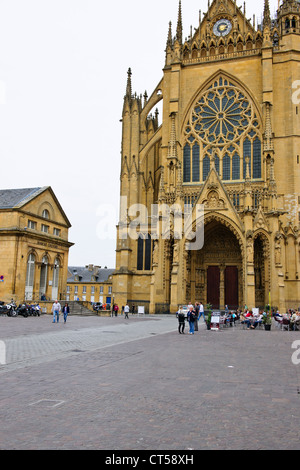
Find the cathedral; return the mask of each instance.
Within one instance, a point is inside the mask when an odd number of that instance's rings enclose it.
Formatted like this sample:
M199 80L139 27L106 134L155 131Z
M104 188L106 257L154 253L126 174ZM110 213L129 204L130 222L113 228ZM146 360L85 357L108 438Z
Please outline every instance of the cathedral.
M113 293L116 304L143 306L146 313L175 313L180 305L201 301L204 305L211 304L215 309L234 308L263 308L268 304L282 311L300 306L300 15L300 0L286 0L279 2L276 17L272 18L268 0L262 6L261 24L246 15L246 5L240 8L234 0L215 0L208 3L207 13L199 12L196 28L190 30L190 35L184 41L182 5L180 0L176 30L169 24L162 77L151 96L132 93L132 73L129 68L123 107L120 188L120 217L117 229L116 268L113 278ZM204 237L197 249L188 241L192 239L187 231L178 229L178 222L189 212L191 230L195 238L198 226ZM135 215L133 207L144 207L146 216L142 218ZM157 106L162 101L162 123L159 124ZM168 217L161 207L170 207Z

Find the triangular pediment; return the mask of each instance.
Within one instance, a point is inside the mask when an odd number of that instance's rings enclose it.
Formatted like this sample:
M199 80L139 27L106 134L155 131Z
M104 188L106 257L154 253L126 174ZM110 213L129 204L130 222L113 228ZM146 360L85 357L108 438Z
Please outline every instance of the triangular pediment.
M233 221L243 230L243 224L217 172L214 166L210 171L210 172L204 185L199 195L197 203L204 206L205 214L212 212L222 213Z
M54 222L60 225L66 226L70 229L71 224L62 208L51 187L43 187L40 191L33 194L31 198L28 199L23 203L19 205L19 209L28 214L41 218L45 210L49 213L49 221Z
M252 35L256 32L255 28L245 15L242 8L237 6L236 2L229 0L214 0L207 11L201 18L201 23L194 35L193 40L206 39L208 35L213 39L218 40L222 37L222 35L216 35L214 31L214 27L218 21L225 20L230 22L229 29L229 33L223 36L229 38L234 32L238 36L239 34L244 35L250 34Z
M253 223L254 230L264 230L268 232L269 232L269 226L266 218L260 205L258 211L254 220L254 225Z

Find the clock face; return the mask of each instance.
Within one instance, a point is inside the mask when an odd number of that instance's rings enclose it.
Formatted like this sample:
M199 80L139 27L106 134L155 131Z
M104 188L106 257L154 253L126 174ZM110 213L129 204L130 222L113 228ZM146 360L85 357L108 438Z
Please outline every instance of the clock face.
M214 26L213 31L216 36L225 36L229 34L232 29L232 25L230 21L226 19L222 19L218 21L217 21Z

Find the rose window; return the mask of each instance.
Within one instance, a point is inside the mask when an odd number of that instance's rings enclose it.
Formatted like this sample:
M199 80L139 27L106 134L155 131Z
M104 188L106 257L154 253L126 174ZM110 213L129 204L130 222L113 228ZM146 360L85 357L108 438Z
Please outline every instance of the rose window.
M255 179L261 178L261 138L259 121L255 112L254 105L245 93L228 80L220 77L205 91L192 107L185 130L186 144L184 148L184 183L205 181L211 167L212 159L219 174L223 180L243 180L246 173L246 163L250 158L250 175Z

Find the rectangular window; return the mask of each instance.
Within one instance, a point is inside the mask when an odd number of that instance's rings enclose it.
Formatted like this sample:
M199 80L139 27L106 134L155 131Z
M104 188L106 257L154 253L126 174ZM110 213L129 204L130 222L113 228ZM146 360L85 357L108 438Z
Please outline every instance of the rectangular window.
M67 293L70 293L70 286L67 286Z
M206 180L210 171L210 160L209 156L206 155L204 159L203 160L203 181L207 181Z
M35 231L36 227L36 222L29 220L28 221L28 228L30 229L34 229Z
M83 294L86 294L87 290L87 287L85 286L83 286Z
M112 286L109 286L108 291L109 294L112 294Z
M75 286L75 288L74 293L77 294L78 294L78 286Z
M91 295L94 295L95 293L95 286L92 286L91 289Z
M100 286L100 294L103 294L104 293L103 286Z
M54 232L53 230L54 235L59 237L60 236L61 230L56 228L54 228Z
M232 158L232 180L239 180L240 178L240 158L238 154L236 153L235 153Z
M41 231L44 233L49 233L49 226L42 224L41 227Z
M230 166L231 162L230 157L228 154L226 154L223 159L223 180L230 180Z

